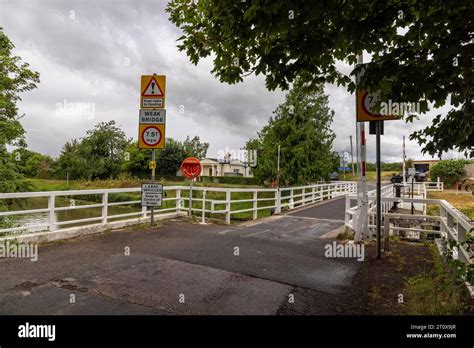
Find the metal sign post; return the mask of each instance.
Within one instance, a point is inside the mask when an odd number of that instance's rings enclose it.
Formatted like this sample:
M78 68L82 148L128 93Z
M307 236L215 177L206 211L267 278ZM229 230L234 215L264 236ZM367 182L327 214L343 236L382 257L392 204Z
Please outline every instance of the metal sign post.
M153 226L155 225L154 216L154 206L152 206L151 209L151 226ZM152 167L151 179L152 183L155 183L155 166ZM155 162L155 149L152 149L152 162Z
M408 173L411 178L411 195L410 195L413 200L414 196L414 188L415 172L416 174L415 168L411 167L413 168L409 168L409 173ZM411 213L413 216L414 212L414 204L412 200L411 205Z
M192 200L193 184L194 178L190 178L190 182L189 195L189 209L188 214L191 218L192 214Z
M181 164L180 168L184 176L190 179L189 202L188 213L191 218L192 214L192 196L193 182L195 178L201 175L202 170L202 166L200 162L197 158L193 157L188 157ZM203 211L205 208L203 206ZM205 201L202 203L205 204Z
M382 125L383 121L375 121L376 123L376 173L377 177L376 190L376 258L381 258L381 163L380 142L380 138Z
M151 213L150 220L151 226L155 226L155 219L154 215L156 206L161 206L162 185L160 184L155 185L156 156L155 149L159 148L162 149L165 147L165 135L166 115L165 104L166 76L153 74L153 75L141 75L140 92L139 129L138 144L138 149L152 149L152 156L148 166L152 170L151 175L151 184L142 185L142 205L146 207L150 207ZM157 195L159 190L159 205L155 201L153 194ZM150 191L145 193L144 188ZM155 189L159 186L161 189Z

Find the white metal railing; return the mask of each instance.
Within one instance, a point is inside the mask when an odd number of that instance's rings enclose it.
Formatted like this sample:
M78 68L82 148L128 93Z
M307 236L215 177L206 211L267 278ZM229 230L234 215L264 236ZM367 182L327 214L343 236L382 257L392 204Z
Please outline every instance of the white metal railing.
M381 229L386 240L393 234L403 232L407 238L419 239L422 234L432 234L439 235L445 247L454 241L455 245L452 256L456 259L467 264L472 264L473 255L464 244L469 234L474 228L474 222L467 217L445 200L435 199L426 199L426 191L438 191L443 190L443 183L438 181L433 183L417 183L413 191L413 199L410 192L403 194L399 197L394 197L394 185L389 185L382 188L382 224ZM358 211L356 195L346 195L345 226L353 230L353 221ZM373 236L375 232L375 190L368 193L368 226ZM416 214L395 213L391 210L395 203L402 204L417 204L422 207L420 215L418 208ZM433 206L430 212L439 212L438 215L427 215L427 205ZM469 292L474 296L474 288L468 283ZM402 221L408 226L404 227L400 226Z
M97 222L106 225L109 220L118 218L133 217L147 218L149 211L145 206L139 211L120 214L109 214L109 208L116 206L127 206L140 205L142 200L129 200L125 201L109 202L109 196L115 194L122 193L140 193L141 187L137 188L102 189L60 191L32 192L10 193L0 193L0 200L14 199L42 198L47 200L47 207L43 208L20 210L16 210L0 212L0 217L20 216L23 215L43 213L47 214L47 219L39 224L32 224L8 228L0 229L0 233L24 231L29 232L35 232L47 230L53 231L64 225L79 224L93 222ZM77 219L71 219L63 221L58 221L57 216L57 212L85 209L92 209L94 208L101 208L101 215L92 217ZM92 201L94 196L101 195L100 203L76 205L76 200L68 197L80 196L91 196ZM163 188L165 193L170 191L177 193L172 197L164 197L163 202L179 200L179 192L181 188L177 186L168 186ZM67 197L73 202L65 206L57 206L56 203L59 197ZM160 213L172 211L176 211L176 204L172 207L166 207L159 210ZM89 202L86 197L85 201Z
M97 223L101 225L106 225L112 220L134 218L145 219L150 216L150 209L141 206L141 201L137 199L114 199L113 194L140 194L141 188L102 189L13 193L0 193L0 200L41 198L46 201L44 207L33 209L16 210L0 212L0 217L8 217L36 214L43 214L43 219L38 223L0 229L0 233L54 231L64 226L71 225L80 225L88 223ZM324 200L355 193L357 185L355 182L333 182L333 183L281 188L228 188L206 187L193 187L193 195L191 199L191 210L195 213L200 213L202 223L206 222L206 215L224 215L226 223L230 224L233 215L251 212L251 219L257 219L259 210L269 210L278 215L284 209L292 209ZM167 212L182 214L189 211L189 186L164 186L163 208L154 209L157 215ZM96 216L84 218L59 220L57 215L62 212L99 208L101 213ZM111 214L110 208L119 206L126 207L135 207L136 211L115 214ZM66 198L72 200L72 204L61 206L57 204L59 198ZM70 198L78 195L86 204L77 205L75 201Z

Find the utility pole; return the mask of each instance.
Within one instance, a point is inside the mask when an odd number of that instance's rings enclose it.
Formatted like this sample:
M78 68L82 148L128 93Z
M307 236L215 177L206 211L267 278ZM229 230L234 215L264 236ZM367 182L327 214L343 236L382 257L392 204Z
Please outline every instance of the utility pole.
M352 172L354 178L355 176L354 159L353 154L353 150L352 135L350 135L350 140L351 162Z
M381 130L383 121L373 121L376 122L376 168L377 172L376 173L377 177L376 190L376 258L381 258L381 161L380 140Z

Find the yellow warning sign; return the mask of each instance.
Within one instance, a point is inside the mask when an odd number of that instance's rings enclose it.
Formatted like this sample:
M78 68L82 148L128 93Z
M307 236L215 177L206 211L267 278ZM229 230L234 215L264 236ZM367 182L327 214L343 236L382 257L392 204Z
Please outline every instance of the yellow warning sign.
M165 124L139 124L139 149L163 149L165 146Z
M166 87L166 75L141 75L140 101L140 107L143 108L153 108L153 109L165 107Z
M149 161L149 169L156 169L156 161Z
M374 110L379 98L377 93L369 93L364 90L357 90L356 94L357 102L357 107L356 114L358 122L372 121L381 120L393 120L400 119L400 117L394 116L387 113L372 111ZM380 111L384 110L382 105Z

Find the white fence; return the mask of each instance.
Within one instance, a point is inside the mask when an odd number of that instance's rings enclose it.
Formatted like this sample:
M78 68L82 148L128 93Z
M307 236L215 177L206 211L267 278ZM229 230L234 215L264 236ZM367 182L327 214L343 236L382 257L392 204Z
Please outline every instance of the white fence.
M8 193L0 193L0 200L19 199L35 199L43 201L44 207L32 209L22 209L0 212L0 217L25 217L29 215L42 216L37 223L22 224L20 219L19 226L8 228L0 229L0 233L4 234L15 233L27 233L45 231L56 231L67 226L76 226L95 224L106 226L112 221L134 219L135 223L146 222L150 217L150 209L142 207L139 198L141 188L123 188L119 189L102 189L40 192ZM327 184L321 184L277 189L271 188L235 188L193 187L191 210L201 216L201 222L205 224L206 218L223 216L228 225L232 218L246 213L251 216L243 218L257 219L260 211L267 211L267 215L272 213L278 214L284 209L291 209L356 192L356 182L336 182ZM155 209L155 215L159 216L164 213L172 213L176 215L186 214L189 210L189 186L164 186L163 208ZM96 216L74 219L68 219L66 215L58 219L58 214L83 209L96 210ZM114 213L110 211L117 207L126 207L134 211ZM126 193L127 197L116 197Z
M419 239L421 235L435 234L440 236L442 242L439 246L441 253L445 254L447 246L453 241L455 245L452 256L456 259L467 264L472 264L472 254L464 243L470 231L474 230L474 222L467 217L445 200L433 199L426 199L426 191L443 191L443 184L439 183L417 183L413 191L415 197L410 199L410 193L406 192L399 198L394 195L394 185L389 185L382 188L382 215L383 223L381 227L385 241L384 245L388 248L388 239L390 235L403 233L406 238ZM346 195L345 226L353 230L353 221L358 211L356 195ZM373 237L375 234L376 198L374 189L368 193L368 224ZM419 205L415 214L404 214L392 212L394 203L401 204L405 203ZM437 213L437 215L427 215L427 208L429 204L431 213ZM468 284L471 295L474 295L474 289Z

